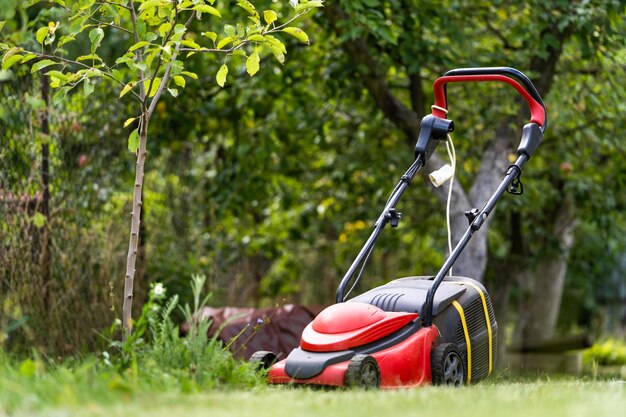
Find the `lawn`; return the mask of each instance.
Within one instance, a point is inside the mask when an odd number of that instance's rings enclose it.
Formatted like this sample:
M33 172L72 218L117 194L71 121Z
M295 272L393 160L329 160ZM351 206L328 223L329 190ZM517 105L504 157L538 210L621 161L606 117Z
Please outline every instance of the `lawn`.
M97 398L85 401L78 401L74 398L58 398L55 405L40 404L34 409L29 406L29 401L24 401L21 406L10 413L0 407L0 416L127 416L148 415L152 417L165 416L182 416L186 417L203 416L253 416L257 417L296 416L343 416L356 415L360 417L415 416L461 416L465 417L510 416L538 417L543 416L624 416L626 408L626 381L611 381L551 380L543 378L536 381L514 382L488 382L460 389L427 387L419 389L388 391L332 391L301 389L281 387L256 388L251 390L219 391L191 394L166 393L150 394L146 392L131 394L120 393L114 401L103 401Z

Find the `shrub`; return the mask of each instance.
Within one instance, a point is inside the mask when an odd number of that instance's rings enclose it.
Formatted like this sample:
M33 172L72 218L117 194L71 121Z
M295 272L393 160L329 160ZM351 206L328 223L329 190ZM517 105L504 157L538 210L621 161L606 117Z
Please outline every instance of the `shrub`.
M594 363L605 366L626 365L626 341L615 339L608 339L602 342L594 344L592 347L583 352L583 360L586 364L590 364Z

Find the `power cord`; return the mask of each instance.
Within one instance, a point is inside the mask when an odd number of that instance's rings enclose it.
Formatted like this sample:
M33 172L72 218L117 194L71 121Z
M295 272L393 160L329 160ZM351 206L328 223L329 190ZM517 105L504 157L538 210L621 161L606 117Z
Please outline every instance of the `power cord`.
M446 209L446 223L448 238L448 244L449 254L452 254L452 241L450 216L451 208L451 201L456 169L456 153L453 141L451 135L447 134L446 146L447 152L450 160L450 164L446 164L437 170L431 173L429 177L434 186L438 187L450 181L447 198ZM452 275L452 268L450 268L449 275Z
M448 244L449 254L453 253L452 252L452 247L451 224L450 219L451 203L451 199L455 176L456 168L456 153L453 141L451 135L447 134L446 148L449 156L452 167L452 175L450 179L450 183L448 192L446 210L446 219L448 239ZM449 275L452 276L452 266L449 271Z

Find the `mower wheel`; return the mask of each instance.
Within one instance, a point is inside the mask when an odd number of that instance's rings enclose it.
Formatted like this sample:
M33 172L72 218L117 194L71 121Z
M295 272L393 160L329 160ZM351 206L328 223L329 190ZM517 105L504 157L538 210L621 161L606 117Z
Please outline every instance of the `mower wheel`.
M433 385L463 386L466 382L466 378L465 365L456 345L452 343L445 343L435 347L431 352L431 361L432 381Z
M357 354L349 362L345 378L345 385L348 387L353 387L369 389L378 388L380 385L380 370L376 359L369 355L361 354Z
M272 352L268 351L257 351L251 355L249 361L257 364L258 369L268 369L278 361L277 355Z

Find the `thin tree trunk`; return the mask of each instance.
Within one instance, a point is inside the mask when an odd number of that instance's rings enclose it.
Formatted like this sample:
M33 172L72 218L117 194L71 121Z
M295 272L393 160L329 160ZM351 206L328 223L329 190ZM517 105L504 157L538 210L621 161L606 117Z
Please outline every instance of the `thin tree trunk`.
M41 154L41 164L40 173L43 190L42 200L40 208L40 212L46 219L45 225L41 228L39 236L39 244L40 248L39 259L43 283L44 293L43 295L45 308L49 307L48 293L47 289L50 284L51 279L50 272L49 239L50 186L49 141L50 130L49 125L49 78L42 74L41 81L41 92L45 105L44 109L41 113L41 131L43 136Z
M137 153L136 171L133 196L133 200L131 216L131 228L129 240L129 248L127 256L127 266L125 276L124 294L123 315L123 339L132 331L132 307L134 278L136 269L135 268L138 250L141 216L143 179L144 175L144 168L147 152L148 117L145 114L141 119L140 135L139 147Z

